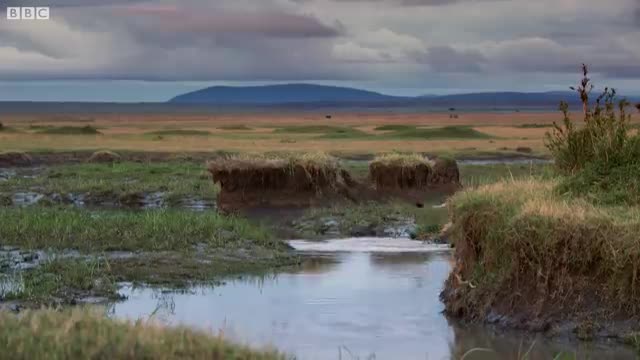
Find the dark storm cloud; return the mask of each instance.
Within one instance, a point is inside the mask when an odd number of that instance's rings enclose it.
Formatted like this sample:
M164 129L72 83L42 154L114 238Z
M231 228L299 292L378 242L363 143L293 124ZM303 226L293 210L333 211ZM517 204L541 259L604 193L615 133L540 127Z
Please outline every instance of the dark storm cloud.
M634 41L640 24L640 0L616 0L614 6L597 0L573 0L380 0L90 0L1 0L3 6L52 6L52 20L48 22L9 22L0 20L0 78L19 80L55 79L97 79L158 80L275 80L280 81L303 80L389 79L425 77L429 74L485 76L508 73L513 75L574 73L581 62L592 62L594 70L612 77L639 78L640 42ZM482 11L462 11L448 4L481 4Z

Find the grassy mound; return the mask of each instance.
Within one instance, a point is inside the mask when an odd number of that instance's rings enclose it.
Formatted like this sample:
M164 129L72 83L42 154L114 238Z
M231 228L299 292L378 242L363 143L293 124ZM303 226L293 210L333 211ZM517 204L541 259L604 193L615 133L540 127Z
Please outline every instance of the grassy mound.
M345 177L336 159L323 153L318 153L281 157L272 157L248 154L230 157L209 163L208 168L214 182L220 185L221 190L218 196L218 204L223 211L235 211L239 209L260 206L307 206L337 194L343 186L344 182L350 180L350 176Z
M327 189L335 188L338 181L339 165L336 159L324 153L314 153L285 157L269 157L261 155L246 154L233 156L211 162L207 165L215 183L219 183L223 191L230 192L241 192L255 190L263 191L273 190L313 191L320 192Z
M89 158L89 162L94 163L111 163L120 161L121 158L120 155L114 152L106 150L101 150L103 151L98 151L93 153Z
M17 151L7 151L3 152L0 152L0 167L19 166L28 166L32 164L32 158L27 154L23 152Z
M458 186L460 183L460 176L456 161L451 159L439 158L434 161L430 160L419 154L406 154L392 153L376 157L371 163L369 169L370 177L378 190L386 190L420 189L442 185L453 185Z
M640 228L640 208L601 208L581 199L566 200L554 193L555 181L520 180L502 182L458 193L449 202L452 223L451 238L456 248L456 267L446 284L443 297L449 314L483 321L491 312L515 316L525 323L543 319L568 319L581 315L594 320L612 319L621 314L626 319L640 315L640 239L637 235Z
M378 156L372 161L369 168L369 173L372 180L378 190L389 189L419 189L427 186L431 168L429 161L424 156L417 154L403 154L394 153Z
M44 134L69 135L98 135L102 133L96 128L92 126L88 125L80 127L73 126L51 127L46 127L38 131L39 133Z
M230 360L255 359L285 359L285 356L273 351L255 351L243 346L234 345L219 337L215 337L209 334L184 328L169 328L145 321L128 322L109 319L102 313L85 309L78 309L71 311L61 311L48 310L30 311L17 315L1 312L0 321L3 325L0 331L0 341L6 354L12 354L12 358L22 359L63 358L102 359L174 359L178 358L201 359L226 359Z
M163 130L151 132L146 133L145 135L160 136L207 136L211 134L210 132L201 130L174 129L172 130Z

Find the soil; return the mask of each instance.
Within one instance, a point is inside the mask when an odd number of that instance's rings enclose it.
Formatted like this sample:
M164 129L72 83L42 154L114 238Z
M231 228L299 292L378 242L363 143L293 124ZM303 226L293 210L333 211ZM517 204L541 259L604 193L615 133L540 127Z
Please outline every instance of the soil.
M33 161L32 157L30 155L20 152L2 152L0 155L0 168L5 167L11 167L28 166L32 165Z

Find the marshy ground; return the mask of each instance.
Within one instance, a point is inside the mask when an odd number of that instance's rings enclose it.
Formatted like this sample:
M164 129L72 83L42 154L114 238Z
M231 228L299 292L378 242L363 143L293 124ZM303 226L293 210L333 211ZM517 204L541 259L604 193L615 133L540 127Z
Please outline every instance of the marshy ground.
M560 205L534 207L528 202L515 204L499 198L476 198L472 189L514 185L508 191L519 199L533 191L519 185L531 181L556 182L542 139L555 115L518 113L485 115L468 114L452 120L446 115L333 116L332 120L310 116L206 116L180 115L180 121L162 116L132 115L129 121L108 114L82 118L29 116L21 115L4 121L0 137L0 308L21 312L44 305L63 306L99 303L117 304L123 295L136 295L135 288L174 292L178 289L208 288L241 277L269 283L269 274L306 274L310 262L326 270L339 263L337 272L350 270L351 260L323 259L293 251L283 239L332 239L354 237L412 238L434 242L447 242L440 231L453 212L484 204L510 212L499 222L493 217L503 214L492 210L472 210L481 226L473 230L491 232L490 227L501 225L502 235L515 231L547 238L535 232L549 216L569 219L586 214L603 226L618 229L618 239L628 235L635 224L634 211L622 223L600 216L599 210L580 208L576 214ZM369 194L353 201L349 196L315 206L241 209L231 212L218 212L222 181L214 185L211 168L205 162L245 156L247 148L268 156L290 159L304 152L324 150L335 156L340 167L323 173L324 185L304 184L307 197L335 187L335 179L392 191L435 184L433 162L423 163L425 154L458 159L459 183L466 190L445 206L451 192L420 192L418 202L403 196L380 199ZM389 284L399 281L408 264L450 269L452 258L427 259L355 258L356 264L375 263L368 271L373 275L377 266L393 268ZM291 159L284 165L272 161L266 168L276 169L274 177L259 182L272 190L290 187L281 177L284 169L291 169ZM402 155L403 167L398 170L375 155L387 152ZM57 325L55 314L44 312L27 315ZM86 318L87 327L100 319L92 315L64 313L70 319ZM474 347L507 345L509 357L516 346L492 342L468 342ZM527 214L528 221L516 227L509 219L515 213ZM464 281L487 288L483 282L458 269ZM469 298L487 304L487 293L479 294L471 288ZM103 322L124 332L131 331L131 325ZM448 352L460 357L471 347L461 346ZM513 257L509 247L497 245L505 259ZM453 215L457 231L470 224ZM255 184L248 180L232 184L234 189ZM549 231L566 226L567 222L543 228ZM97 149L111 149L114 153L92 154ZM409 289L420 292L420 283L411 283ZM15 317L6 322L24 328ZM416 281L428 281L428 276L420 273ZM611 291L622 291L618 284L610 284ZM228 166L238 176L241 166ZM370 161L381 163L372 173ZM397 177L383 175L390 171L404 175ZM69 350L60 345L58 354ZM267 359L281 356L270 352ZM245 354L236 358L256 358ZM439 314L442 308L429 308ZM460 252L460 241L454 241Z

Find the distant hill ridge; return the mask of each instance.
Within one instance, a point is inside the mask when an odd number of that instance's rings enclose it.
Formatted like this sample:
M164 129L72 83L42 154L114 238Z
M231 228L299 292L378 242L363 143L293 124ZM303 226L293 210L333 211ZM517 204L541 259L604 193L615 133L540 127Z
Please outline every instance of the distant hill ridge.
M278 85L272 85L241 87L221 86L215 86L181 95L169 100L173 103L196 103L219 104L274 104L297 103L332 102L358 102L381 101L391 101L404 98L385 95L375 92L346 87L328 86L309 84L282 84Z
M343 106L354 105L365 106L369 105L374 107L385 106L395 107L410 106L476 108L505 107L522 107L557 106L560 101L567 101L573 105L578 104L577 96L571 91L558 91L529 93L525 92L487 92L445 95L428 95L413 97L404 97L387 95L376 92L347 87L329 86L310 84L280 84L276 85L250 86L246 87L218 86L211 87L177 96L168 102L176 104L243 105L312 105ZM640 100L636 97L629 100L636 101Z

